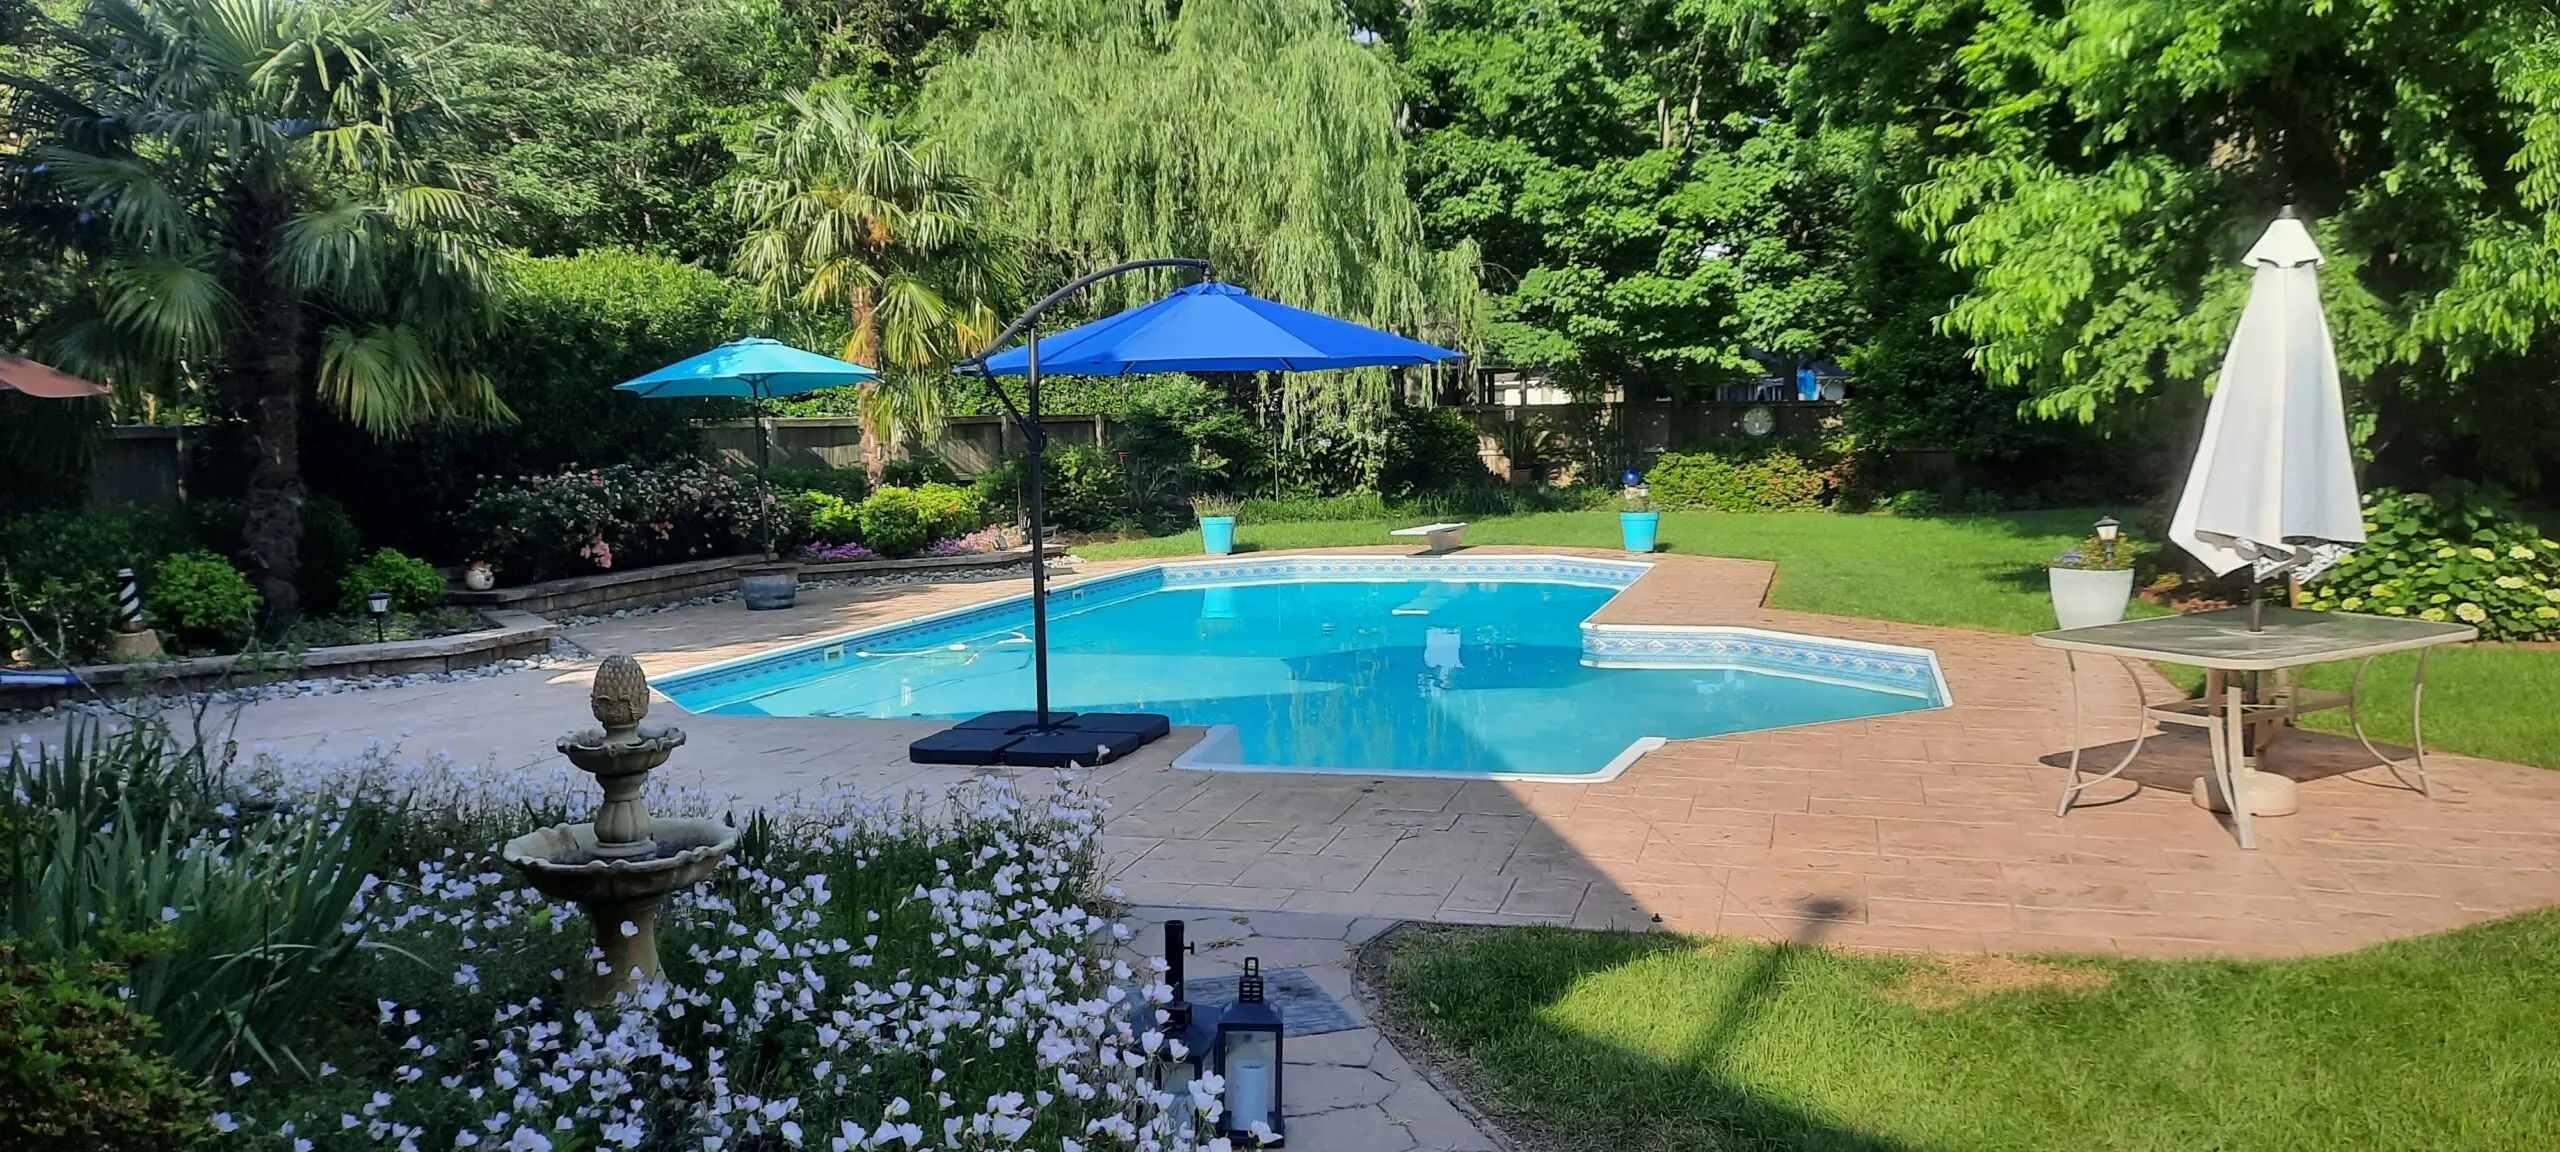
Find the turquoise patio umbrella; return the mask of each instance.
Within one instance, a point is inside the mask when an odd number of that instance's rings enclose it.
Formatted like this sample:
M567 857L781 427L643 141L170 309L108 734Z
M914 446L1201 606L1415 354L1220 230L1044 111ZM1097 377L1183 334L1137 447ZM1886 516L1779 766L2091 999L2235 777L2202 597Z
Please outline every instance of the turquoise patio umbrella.
M767 479L770 439L766 423L765 403L769 398L861 383L878 378L875 369L800 349L760 336L731 342L615 386L616 390L632 392L644 398L676 397L683 398L721 397L749 399L754 405L758 434L758 470L763 499L764 548L768 556L774 555L770 509L771 495Z

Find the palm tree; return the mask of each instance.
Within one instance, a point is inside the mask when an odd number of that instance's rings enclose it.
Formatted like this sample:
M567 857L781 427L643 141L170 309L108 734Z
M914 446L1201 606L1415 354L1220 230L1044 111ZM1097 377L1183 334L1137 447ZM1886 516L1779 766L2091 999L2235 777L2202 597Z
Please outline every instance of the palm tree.
M758 148L747 160L759 174L739 183L732 207L751 229L739 248L736 265L775 306L796 306L842 314L849 324L843 358L870 367L918 372L980 350L996 329L994 306L1019 275L1010 246L978 222L975 187L928 148L913 144L887 120L864 110L840 89L820 88L789 97L789 112L760 130ZM897 413L938 414L939 404L882 403L877 380L863 385L864 456L871 483L880 483ZM906 391L938 389L939 381L918 376L900 385Z
M30 149L39 187L95 226L77 243L95 271L84 314L69 317L49 342L70 369L141 391L201 377L251 434L256 454L246 484L248 562L273 615L294 615L302 502L298 432L306 390L370 432L393 436L430 423L501 419L507 413L484 376L466 366L470 340L491 320L500 271L477 204L451 176L418 160L418 144L446 127L448 110L432 95L403 23L385 5L303 0L92 0L79 26L44 22L39 30L68 63L48 77L0 76L0 81L46 109L54 126Z

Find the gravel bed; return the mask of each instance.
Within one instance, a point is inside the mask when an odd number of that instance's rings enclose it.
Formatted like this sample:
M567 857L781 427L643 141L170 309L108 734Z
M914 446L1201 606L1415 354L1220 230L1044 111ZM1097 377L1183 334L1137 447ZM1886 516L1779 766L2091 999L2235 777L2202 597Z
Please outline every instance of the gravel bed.
M266 684L162 696L147 705L138 698L75 701L34 709L0 710L0 728L73 716L107 718L130 715L138 705L158 709L181 709L207 701L219 706L267 700L481 680L525 670L554 668L593 659L593 654L568 637L554 636L546 655L499 661L464 669L377 676L342 676L287 680ZM801 589L861 586L981 582L1023 578L1029 574L1029 564L1022 563L964 573L898 572L800 582ZM619 610L607 615L570 615L549 617L554 623L572 627L734 601L740 593L733 589L678 601ZM1052 564L1053 571L1072 566Z
M137 710L181 710L203 703L226 706L264 700L331 695L434 684L452 684L488 679L530 669L546 669L564 666L589 658L583 648L555 637L549 653L527 658L508 659L462 669L375 676L339 676L287 680L271 683L174 694L81 700L33 709L0 710L0 727L69 717L114 718L131 715Z

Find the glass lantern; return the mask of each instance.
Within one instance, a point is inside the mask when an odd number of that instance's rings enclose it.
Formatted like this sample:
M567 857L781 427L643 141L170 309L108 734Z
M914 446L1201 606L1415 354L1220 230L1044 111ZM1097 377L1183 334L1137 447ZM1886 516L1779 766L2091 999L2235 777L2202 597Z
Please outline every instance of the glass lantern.
M1258 958L1246 958L1235 1004L1229 1005L1218 1024L1215 1046L1216 1070L1225 1079L1225 1109L1219 1125L1220 1133L1241 1144L1257 1140L1257 1123L1273 1135L1265 1146L1279 1146L1285 1138L1282 1101L1284 1049L1284 1027L1278 1012L1265 1002L1265 989Z

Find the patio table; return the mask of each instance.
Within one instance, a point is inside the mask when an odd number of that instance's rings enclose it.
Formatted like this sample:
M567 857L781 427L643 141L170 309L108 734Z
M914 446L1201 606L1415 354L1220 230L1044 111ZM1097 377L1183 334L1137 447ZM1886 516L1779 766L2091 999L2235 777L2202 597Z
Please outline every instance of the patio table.
M2214 773L2241 848L2255 849L2252 806L2242 777L2253 771L2253 756L2302 712L2347 707L2354 736L2397 778L2404 763L2414 769L2420 795L2433 796L2425 767L2420 709L2428 654L2433 647L2476 639L2478 630L2460 623L2264 606L2262 631L2250 630L2250 608L2243 607L2036 633L2034 643L2063 652L2071 680L2073 730L2070 776L2056 814L2065 816L2086 788L2117 778L2139 754L2153 721L2205 728L2212 751ZM2207 670L2206 691L2199 699L2152 705L2138 673L2134 677L2142 705L2132 746L2117 765L2102 774L2082 778L2077 656L2081 654L2199 666ZM2373 658L2405 650L2419 653L2411 700L2412 750L2407 761L2393 759L2374 746L2363 730L2357 699ZM2361 660L2346 693L2307 690L2298 684L2297 671L2312 664ZM2260 698L2258 678L2274 672L2276 690Z

